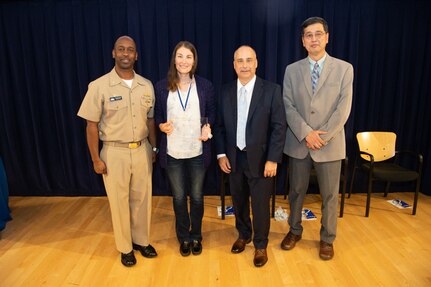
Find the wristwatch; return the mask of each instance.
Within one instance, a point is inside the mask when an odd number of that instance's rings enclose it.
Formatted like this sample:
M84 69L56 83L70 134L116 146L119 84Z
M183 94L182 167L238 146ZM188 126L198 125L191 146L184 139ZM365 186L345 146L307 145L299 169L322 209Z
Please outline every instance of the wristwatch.
M159 151L160 150L156 147L152 147L152 151L156 153L156 155Z

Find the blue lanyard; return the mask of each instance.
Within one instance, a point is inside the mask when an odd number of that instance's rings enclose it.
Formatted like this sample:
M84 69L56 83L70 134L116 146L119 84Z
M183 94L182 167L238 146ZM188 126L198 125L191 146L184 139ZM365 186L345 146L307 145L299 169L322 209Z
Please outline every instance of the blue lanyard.
M185 105L183 104L180 92L178 88L177 89L178 96L183 110L185 113L185 111L187 107L188 102L191 88L191 84L193 83L190 83L186 99Z

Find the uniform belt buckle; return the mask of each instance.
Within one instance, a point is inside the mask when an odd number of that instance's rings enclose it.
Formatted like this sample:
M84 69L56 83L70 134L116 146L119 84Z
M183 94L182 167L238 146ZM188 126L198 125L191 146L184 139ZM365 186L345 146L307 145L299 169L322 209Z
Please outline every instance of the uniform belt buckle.
M135 149L139 147L140 146L140 142L132 142L134 143L129 143L128 146L130 149Z

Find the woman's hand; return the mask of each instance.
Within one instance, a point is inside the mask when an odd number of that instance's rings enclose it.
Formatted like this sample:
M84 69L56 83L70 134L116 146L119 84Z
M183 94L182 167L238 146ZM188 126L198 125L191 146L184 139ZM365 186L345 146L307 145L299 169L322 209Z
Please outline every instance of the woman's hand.
M174 123L170 120L165 123L163 123L159 124L159 126L160 130L168 135L172 134L172 133L174 129L174 127L172 123Z
M210 125L209 124L205 124L207 125L202 126L201 133L201 137L199 137L199 140L203 141L207 141L207 140L212 138L211 129Z

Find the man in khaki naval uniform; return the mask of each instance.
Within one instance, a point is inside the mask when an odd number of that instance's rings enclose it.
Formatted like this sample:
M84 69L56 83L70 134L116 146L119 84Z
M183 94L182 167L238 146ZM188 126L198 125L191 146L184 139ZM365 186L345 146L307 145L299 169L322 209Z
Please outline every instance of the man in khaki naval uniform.
M132 266L136 264L136 260L133 249L140 251L142 255L149 258L157 256L156 250L149 244L151 214L152 178L152 163L155 159L156 145L155 127L153 117L155 100L153 87L150 81L135 73L133 67L138 55L134 40L126 35L118 38L113 48L112 55L115 60L115 67L107 74L90 83L89 87L78 113L79 116L87 120L87 126L86 130L87 140L95 172L102 175L110 206L116 246L121 254L121 263L126 266ZM99 138L104 143L99 157Z

